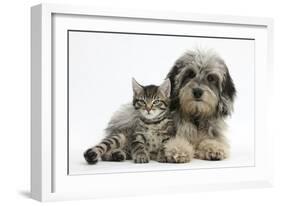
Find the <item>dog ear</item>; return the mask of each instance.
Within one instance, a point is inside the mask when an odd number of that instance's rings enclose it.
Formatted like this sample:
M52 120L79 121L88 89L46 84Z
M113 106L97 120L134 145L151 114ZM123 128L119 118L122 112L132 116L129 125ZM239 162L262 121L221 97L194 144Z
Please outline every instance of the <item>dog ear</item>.
M235 86L228 70L226 66L226 72L225 77L222 83L222 90L220 95L220 99L218 105L218 115L222 117L230 116L233 110L233 102L236 95L236 91Z
M171 91L170 100L171 98L170 108L171 110L175 110L179 109L179 107L178 88L176 88L176 77L180 72L184 66L184 63L180 60L178 60L171 69L167 75L166 79L167 78L169 78L171 86Z
M184 65L183 66L183 62L178 60L179 61L175 62L174 66L172 68L169 72L166 78L169 78L171 86L171 98L176 98L178 92L176 88L175 87L176 81L176 77L180 72Z
M222 91L229 99L233 101L235 97L236 93L235 85L234 84L229 72L227 68L226 76L223 87L223 91Z

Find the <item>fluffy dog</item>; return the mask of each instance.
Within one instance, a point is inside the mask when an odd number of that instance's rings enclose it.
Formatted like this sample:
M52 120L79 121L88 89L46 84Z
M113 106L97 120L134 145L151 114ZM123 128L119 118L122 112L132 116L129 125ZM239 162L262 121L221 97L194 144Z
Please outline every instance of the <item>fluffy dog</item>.
M165 150L167 158L167 162L180 163L189 162L193 157L205 160L221 160L229 157L229 146L224 134L226 127L225 118L231 114L233 110L233 104L236 93L234 84L227 67L222 58L213 51L192 50L187 52L177 60L173 67L166 77L170 79L172 90L171 94L172 102L172 109L175 113L175 119L177 127L177 133L176 137L168 142Z

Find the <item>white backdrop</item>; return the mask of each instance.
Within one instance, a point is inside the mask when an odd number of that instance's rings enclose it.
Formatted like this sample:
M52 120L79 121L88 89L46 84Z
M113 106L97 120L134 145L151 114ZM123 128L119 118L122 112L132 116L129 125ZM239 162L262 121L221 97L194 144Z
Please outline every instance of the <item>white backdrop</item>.
M235 110L231 119L229 119L229 138L232 149L232 155L226 165L224 162L216 163L205 162L206 167L210 167L219 165L228 166L254 166L254 73L254 40L245 40L214 38L183 37L167 36L122 34L83 32L69 32L69 154L70 174L81 174L95 171L98 166L85 167L85 162L82 155L85 150L97 143L103 138L103 131L113 113L123 104L132 101L132 95L131 78L134 77L143 85L152 84L160 84L163 80L174 63L187 49L199 48L206 49L213 49L220 54L228 66L238 92L236 101L234 106ZM194 161L189 164L187 168L192 168ZM123 164L124 168L129 165ZM123 167L119 163L118 166ZM161 164L162 167L166 166Z
M251 16L264 16L273 17L275 21L275 26L274 33L275 37L281 36L281 18L279 2L275 0L262 0L258 1L232 0L228 1L222 0L215 0L209 1L199 0L195 1L177 0L169 0L165 1L161 0L137 0L133 1L127 0L82 0L78 1L74 0L50 0L46 1L30 0L26 1L18 0L2 1L0 16L1 26L0 40L1 44L0 51L1 56L0 83L1 92L0 111L1 115L0 120L1 129L0 131L2 147L0 151L1 155L1 182L0 191L2 195L0 200L3 205L27 205L29 206L41 204L29 198L30 176L30 64L30 6L43 2L80 4L96 6L104 6L116 8L129 8L162 11L177 11L197 13L238 15ZM75 206L78 204L89 205L122 205L126 206L133 205L144 205L148 203L162 205L190 204L201 205L223 205L236 206L241 204L260 205L277 205L281 203L280 197L281 187L280 181L281 167L281 152L280 148L281 142L279 128L279 115L272 119L272 129L276 131L275 148L275 188L269 189L242 190L230 191L217 191L205 193L198 193L171 195L160 195L141 197L120 198L65 202L56 203L56 205ZM281 74L281 65L279 60L281 51L281 42L280 38L275 38L275 79L274 86L276 97L274 110L276 114L280 114L281 97L280 90L281 82L280 78ZM46 203L46 205L52 205L55 203Z

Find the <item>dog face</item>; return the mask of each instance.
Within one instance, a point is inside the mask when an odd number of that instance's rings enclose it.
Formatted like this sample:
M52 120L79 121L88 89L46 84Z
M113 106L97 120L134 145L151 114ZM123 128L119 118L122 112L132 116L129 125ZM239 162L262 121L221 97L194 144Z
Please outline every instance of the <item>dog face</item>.
M205 52L197 50L198 51L190 51L183 55L176 63L168 75L172 84L172 97L174 100L174 104L185 114L204 118L214 116L219 116L223 117L231 114L233 106L233 102L236 91L228 70L223 60L216 54L214 52L206 51Z

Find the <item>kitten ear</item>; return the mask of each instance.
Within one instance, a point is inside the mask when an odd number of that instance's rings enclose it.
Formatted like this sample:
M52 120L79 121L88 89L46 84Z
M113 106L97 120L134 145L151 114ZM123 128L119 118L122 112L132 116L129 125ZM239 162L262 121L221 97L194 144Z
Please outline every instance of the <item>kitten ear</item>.
M171 89L171 83L168 77L159 87L158 89L160 93L162 93L165 97L169 98L170 97Z
M132 79L132 84L134 95L139 95L142 91L143 93L143 88L133 77Z

